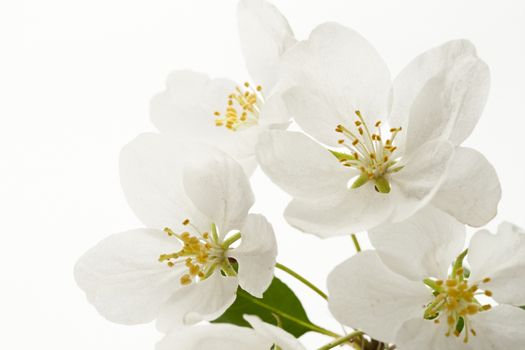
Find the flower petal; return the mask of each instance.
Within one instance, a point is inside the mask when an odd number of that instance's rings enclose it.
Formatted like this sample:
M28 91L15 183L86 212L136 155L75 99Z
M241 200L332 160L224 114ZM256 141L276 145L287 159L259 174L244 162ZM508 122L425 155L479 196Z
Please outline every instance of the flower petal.
M398 205L392 219L395 222L403 220L411 216L418 210L426 205L433 197L445 179L454 153L454 148L448 141L434 140L426 143L398 164L404 167L398 172L391 175L389 179L398 186L406 198L403 202Z
M440 46L431 49L419 55L405 67L395 79L393 85L393 98L389 121L391 126L406 126L412 105L422 89L427 83L431 79L443 71L448 69L456 63L459 58L466 56L476 56L476 50L473 44L467 40L456 40L447 42Z
M248 69L252 77L257 84L261 84L265 90L270 91L277 82L279 78L278 71L278 66L282 56L288 48L295 44L296 40L292 31L286 19L275 6L264 0L241 0L238 5L237 11L239 32L241 47L246 63Z
M480 350L509 349L517 349L521 347L525 344L525 311L519 308L507 305L500 305L487 312L483 312L472 318L472 327L478 335L475 337L469 337L473 349Z
M123 189L129 204L139 219L148 227L161 229L168 226L175 231L186 230L182 223L188 217L192 223L204 231L209 230L210 223L207 217L198 211L185 193L182 183L182 170L189 159L201 157L195 147L177 142L166 134L145 133L140 135L123 148L120 155L120 178Z
M173 72L168 78L166 90L153 98L150 107L151 120L162 133L167 133L178 140L193 142L197 139L202 143L222 149L236 159L240 161L253 155L258 127L251 127L234 132L224 127L215 126L214 113L218 111L223 113L227 106L227 98L235 89L237 83L226 79L210 79L206 74L185 70Z
M261 298L273 279L274 267L276 262L277 250L277 245L274 232L271 224L267 221L265 217L259 214L250 214L241 230L242 239L240 245L232 250L229 255L237 260L239 265L238 276L240 286L245 290L256 297Z
M437 324L430 320L425 320L422 316L405 322L401 327L396 338L396 344L399 349L408 350L419 350L423 349L428 350L478 350L479 348L472 346L472 343L464 344L462 336L458 337L444 335L449 331L445 321Z
M499 227L496 236L485 230L477 232L471 240L468 256L467 258L472 270L471 280L481 280L487 277L491 278L492 281L482 287L493 291L493 298L500 303L505 303L520 306L525 305L525 280L522 273L525 269L525 231L518 227L509 223L502 223Z
M420 282L425 278L432 277L444 279L451 264L464 248L466 236L465 226L449 215L431 206L427 206L408 219L400 223L384 224L369 231L369 238L383 262L393 271L409 279Z
M290 120L290 115L286 105L281 94L273 94L265 100L261 113L259 122L262 127L277 128L287 128L289 124Z
M209 222L215 223L219 227L221 239L231 230L238 229L242 226L255 199L248 179L240 165L234 160L222 152L209 152L206 158L196 158L187 162L183 171L183 183L186 194L198 209L209 218Z
M293 336L282 329L269 324L264 322L256 316L247 315L243 317L250 324L257 334L258 334L269 340L274 344L278 346L282 350L306 350L306 348Z
M157 344L156 350L229 350L233 349L244 350L269 350L274 343L264 337L257 334L253 329L226 324L214 324L210 325L178 328L171 332Z
M348 181L352 175L351 171L340 164L336 157L332 155L329 151L306 136L302 133L277 130L272 130L262 134L256 152L258 161L265 173L279 186L285 191L296 197L305 198L316 198L331 196L335 193L346 190Z
M494 168L481 153L473 149L462 147L457 147L446 179L439 189L432 201L432 204L449 213L462 222L472 226L478 227L484 225L496 216L498 204L501 198L501 189L498 177Z
M283 57L285 75L301 87L307 89L309 93L319 97L327 106L331 106L336 116L319 115L319 117L337 118L335 116L353 117L356 110L360 110L365 118L373 122L385 116L388 108L391 86L391 80L389 71L384 62L375 49L358 33L336 23L323 23L313 30L308 40L300 42L291 48Z
M310 92L305 88L298 86L294 86L286 91L283 96L289 112L300 127L304 131L321 143L334 147L341 147L337 140L341 138L341 134L334 131L339 124L347 125L353 121L346 116L338 114L332 105L327 104L324 100Z
M237 278L222 276L220 271L217 271L203 281L179 289L165 304L160 312L157 322L157 329L162 332L166 333L184 324L194 324L204 320L212 320L220 316L228 307L232 305L236 298L236 292L238 284Z
M370 181L359 188L347 189L339 196L323 199L303 199L297 198L293 199L286 209L284 215L290 225L304 232L315 234L323 238L340 235L344 235L369 229L378 225L389 219L397 204L401 201L402 195L394 187L389 194L378 193Z
M420 282L411 281L393 272L386 267L376 253L372 251L364 251L347 260L335 268L328 277L329 307L335 318L340 322L350 327L362 330L375 339L385 342L393 343L398 330L403 322L410 319L423 316L422 306L430 300L432 296L430 291Z
M131 325L150 322L157 317L161 307L180 286L178 279L182 272L169 268L157 260L162 253L170 253L178 251L181 247L177 240L169 237L162 231L146 229L137 229L112 235L102 241L88 251L80 258L75 267L75 278L77 283L86 294L88 299L95 307L99 313L109 320L118 323Z
M455 145L461 144L470 134L477 123L484 108L488 95L490 83L490 75L488 67L481 59L471 55L461 57L455 64L448 69L443 71L428 81L423 87L415 99L410 111L410 115L407 128L406 139L406 148L408 152L412 152L425 142L437 138L447 138Z

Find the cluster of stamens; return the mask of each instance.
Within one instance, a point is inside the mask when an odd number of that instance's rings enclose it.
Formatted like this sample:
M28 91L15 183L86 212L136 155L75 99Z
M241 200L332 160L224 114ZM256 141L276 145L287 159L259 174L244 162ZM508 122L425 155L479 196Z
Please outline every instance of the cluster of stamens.
M394 144L396 136L402 129L401 127L397 128L390 128L390 138L383 139L381 128L382 121L378 121L374 124L375 132L370 130L360 112L360 110L355 112L358 118L354 123L355 131L353 131L343 125L337 125L335 131L345 136L337 141L339 144L347 148L351 153L344 157L339 157L339 159L344 166L358 168L364 176L365 175L370 179L376 179L382 177L388 172L393 172L399 170L392 166L397 163L394 154L397 148Z
M176 238L184 245L181 250L177 252L168 254L162 254L158 257L160 262L165 262L169 267L173 267L183 265L187 268L187 272L181 276L180 281L181 285L188 285L194 282L205 279L212 272L214 268L224 260L224 250L212 236L207 232L202 233L198 232L195 236L186 231L179 234L168 228L163 229L168 236ZM183 224L191 227L190 221L186 219Z
M490 304L481 304L477 297L483 295L487 297L492 297L492 291L479 289L481 284L489 283L491 279L487 278L475 283L469 284L467 279L464 276L464 268L459 268L457 272L444 281L440 280L434 281L433 286L435 299L426 307L424 318L432 320L437 324L441 322L445 318L448 328L446 336L454 335L458 337L463 333L464 334L463 341L467 343L470 335L477 336L476 330L471 327L470 317L482 312L492 309Z
M243 88L239 87L236 87L235 91L228 96L228 100L226 110L223 116L219 111L214 112L216 126L223 127L223 126L232 131L236 131L243 128L258 124L259 119L262 106L264 102L264 97L262 91L262 87L259 85L254 88L247 82L245 82Z

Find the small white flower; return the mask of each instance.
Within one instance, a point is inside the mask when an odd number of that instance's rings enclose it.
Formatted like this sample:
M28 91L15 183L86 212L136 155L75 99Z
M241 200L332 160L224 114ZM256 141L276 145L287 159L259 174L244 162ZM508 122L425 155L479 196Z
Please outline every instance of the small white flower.
M330 310L339 321L349 326L361 329L374 338L384 342L395 343L399 350L427 349L432 350L455 349L487 350L520 348L525 342L525 311L516 306L525 305L525 280L522 275L525 265L525 231L507 223L501 224L496 235L484 230L477 232L471 240L467 255L468 265L463 265L465 237L465 227L452 217L431 207L427 207L411 218L401 223L381 226L370 232L370 240L377 250L363 252L342 263L328 277Z
M156 350L230 350L234 349L239 350L270 350L275 344L276 349L285 350L307 350L292 335L279 328L264 322L254 316L245 316L245 318L250 324L252 328L248 328L225 324L218 324L202 326L186 327L174 330L167 335L162 341L157 344Z
M254 201L248 179L240 165L224 153L205 147L179 144L165 135L141 134L122 150L120 161L121 182L129 204L148 229L137 229L113 235L101 242L82 256L75 267L75 276L78 284L86 293L89 300L103 316L112 321L125 324L145 323L157 319L157 326L162 331L169 331L175 325L216 318L234 302L238 285L259 298L271 283L277 250L273 229L262 215L248 213ZM238 274L232 265L238 262Z
M425 52L408 65L392 83L388 69L374 48L356 32L335 23L326 23L317 27L306 41L299 42L284 55L285 70L295 85L284 94L287 107L299 126L317 141L297 132L274 130L265 133L257 147L257 157L262 168L273 181L294 197L285 213L288 222L301 230L326 237L365 230L387 221L402 221L429 203L451 214L463 222L473 226L483 225L495 216L501 193L496 171L479 152L459 145L468 137L481 115L489 89L489 71L485 63L477 57L473 45L464 40L453 41Z
M239 84L227 79L211 79L205 74L189 71L175 71L168 78L166 90L153 98L150 109L152 121L161 132L169 133L180 140L199 141L221 149L229 154L242 164L248 174L252 172L256 164L254 149L261 131L271 128L282 128L288 126L289 118L285 105L279 93L279 71L278 66L282 55L291 46L297 42L288 23L276 7L263 0L240 0L238 7L238 22L241 46L248 70L254 82Z

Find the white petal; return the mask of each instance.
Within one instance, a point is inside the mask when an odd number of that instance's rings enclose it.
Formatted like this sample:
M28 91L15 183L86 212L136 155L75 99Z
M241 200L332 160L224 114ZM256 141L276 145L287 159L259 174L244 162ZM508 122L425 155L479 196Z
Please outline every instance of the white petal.
M408 219L400 223L384 224L369 231L369 238L382 260L391 270L412 280L421 282L424 278L433 277L440 279L446 278L449 267L464 248L466 236L465 226L447 214L431 206L427 206Z
M253 329L226 324L215 324L213 325L186 327L178 328L171 332L161 341L156 345L156 350L229 350L233 349L242 350L268 350L274 343L262 336L258 335Z
M278 80L278 67L281 57L286 51L290 47L296 42L294 35L286 19L275 6L263 0L240 0L237 10L239 33L241 43L241 47L246 63L248 69L252 77L257 84L261 84L265 90L270 91Z
M282 329L266 323L257 317L255 316L247 315L243 317L250 323L250 324L255 331L257 333L265 338L269 340L274 344L278 346L283 350L306 350L296 338Z
M129 204L137 216L146 226L161 229L168 226L175 231L186 230L182 223L188 217L192 223L203 230L208 230L210 222L204 215L194 208L193 204L186 195L182 183L182 170L188 159L201 156L190 145L178 143L165 134L156 134L149 133L140 135L123 148L120 155L120 177L122 186Z
M289 224L304 232L315 234L323 238L340 235L344 235L369 229L389 220L395 208L403 197L394 187L389 194L378 193L370 181L366 184L356 189L347 189L339 196L322 200L296 198L287 206L284 216Z
M214 112L218 111L223 113L227 106L227 98L234 90L236 85L233 81L225 79L211 79L205 74L189 71L175 71L169 77L167 83L167 89L153 98L150 107L151 120L161 132L170 134L174 138L180 141L198 141L205 144L222 149L236 159L241 160L252 155L256 141L257 127L252 127L233 132L224 127L216 127L215 122Z
M390 125L394 127L402 126L406 126L412 105L423 87L430 80L444 70L450 69L461 56L476 56L476 50L472 43L466 40L454 40L437 47L431 49L421 54L408 64L394 80L393 95L393 101L390 115L389 117Z
M471 280L481 280L489 276L492 280L490 283L481 286L492 291L494 299L500 303L506 303L520 306L525 305L525 279L522 277L525 270L525 231L518 227L509 223L502 223L498 229L498 233L494 235L485 230L477 232L471 240L468 256L467 258L472 270Z
M428 81L417 96L411 108L406 134L406 149L410 152L416 149L423 143L429 140L443 137L448 139L455 145L459 145L468 137L479 120L487 99L490 83L490 74L487 65L480 59L474 56L462 56L453 66L437 75Z
M217 271L203 281L181 288L166 302L161 311L157 320L157 327L159 331L166 333L181 325L188 324L194 324L204 320L212 320L223 314L226 310L235 300L238 283L236 277L227 277L223 276Z
M333 105L329 105L322 99L305 88L298 86L294 86L285 92L283 96L289 112L297 123L305 132L324 144L335 147L341 147L337 140L341 138L341 134L334 131L339 124L347 125L354 122L347 116L341 115L335 110Z
M403 203L396 208L392 221L398 221L403 220L412 215L418 210L427 204L433 197L446 177L449 166L454 153L454 148L449 142L445 141L435 140L426 143L408 157L403 159L399 166L405 166L399 172L395 173L390 176L392 182L396 184L407 198Z
M432 201L432 204L449 213L462 222L475 227L482 226L496 216L498 204L501 198L501 189L498 177L494 168L480 152L469 148L457 147L446 179L439 189Z
M365 118L373 122L385 116L388 108L391 85L390 74L386 65L375 49L358 33L350 29L335 23L323 23L313 30L308 40L300 42L291 48L284 56L285 74L300 86L306 89L312 94L317 96L339 116L354 118L356 110L360 110Z
M277 130L272 130L262 134L256 150L258 161L264 171L270 178L274 182L287 192L294 196L303 198L315 198L331 196L335 193L346 190L348 181L352 176L350 170L340 164L336 157L332 155L329 151L306 136L300 133Z
M88 251L80 258L75 267L75 278L80 288L84 290L88 299L104 317L111 321L124 324L136 324L149 322L156 318L162 305L179 287L178 280L181 272L170 268L158 261L160 254L177 252L181 247L177 240L169 237L163 232L158 230L137 229L113 235L104 240Z
M423 317L419 317L406 322L401 326L396 339L396 345L401 350L478 350L479 348L473 347L471 343L464 344L462 336L458 337L452 336L447 337L445 334L449 331L445 322L441 322L440 324L436 324L432 321L423 319Z
M261 298L264 292L269 286L272 280L277 253L277 245L272 225L267 221L265 217L259 214L250 214L241 230L241 241L240 245L229 253L230 256L236 259L239 265L238 277L240 286L245 290L256 297Z
M525 343L525 311L519 308L507 305L499 305L489 311L476 315L472 319L472 324L478 336L469 338L472 344L472 348L476 350L514 349L521 349Z
M386 267L374 251L365 251L358 254L336 267L330 274L328 278L329 302L329 307L336 320L350 327L362 330L375 339L385 342L394 342L398 329L404 321L417 317L422 317L424 311L423 307L432 297L431 293L422 282L413 282L393 272Z
M206 158L197 158L187 162L183 172L183 182L186 194L200 211L208 217L210 222L215 223L220 231L221 238L231 230L238 229L242 226L254 201L254 196L249 181L240 165L234 160L222 152L209 152Z
M266 126L272 128L284 128L288 127L290 119L290 114L281 94L273 94L265 100L261 113L259 122L261 126Z

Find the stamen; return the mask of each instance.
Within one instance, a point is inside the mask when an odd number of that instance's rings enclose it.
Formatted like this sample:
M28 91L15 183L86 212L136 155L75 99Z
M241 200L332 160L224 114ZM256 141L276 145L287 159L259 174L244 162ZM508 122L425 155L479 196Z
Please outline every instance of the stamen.
M257 85L254 90L248 82L244 82L243 87L236 87L234 92L227 96L227 104L225 116L221 118L221 113L217 111L214 113L216 126L220 127L224 126L231 131L236 131L258 124L261 108L264 101L262 90L262 86Z

